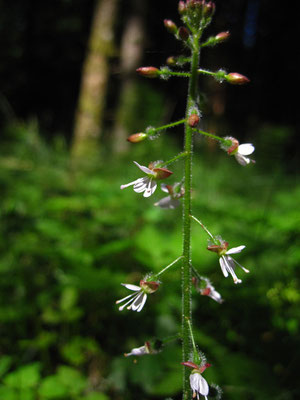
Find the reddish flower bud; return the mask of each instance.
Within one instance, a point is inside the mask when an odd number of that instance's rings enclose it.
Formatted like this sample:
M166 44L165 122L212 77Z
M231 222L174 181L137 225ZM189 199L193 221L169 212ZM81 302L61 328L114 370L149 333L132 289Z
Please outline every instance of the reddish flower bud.
M196 127L198 124L200 120L200 117L196 114L191 114L188 119L188 123L190 127Z
M203 16L207 18L208 18L212 17L215 11L215 4L212 2L210 1L207 3L204 2L203 7Z
M136 68L136 72L140 73L139 74L148 78L155 78L159 76L159 69L155 67L141 67L137 69Z
M223 31L225 32L221 32L215 36L215 40L218 42L222 42L227 40L230 36L230 32L228 31Z
M189 37L190 33L189 33L188 29L182 26L180 26L178 31L178 35L183 41L187 41Z
M164 21L164 25L169 32L174 34L176 33L178 28L177 27L175 23L171 20L165 19Z
M165 179L167 178L172 174L174 173L165 168L153 168L153 170L155 173L156 174L155 179Z
M178 11L180 15L183 15L186 11L186 5L184 1L179 1L178 7Z
M237 85L242 85L247 83L251 81L245 76L238 73L233 72L226 75L225 78L229 83Z
M128 137L127 140L128 141L132 143L137 143L143 141L146 137L147 139L147 134L145 133L135 133L137 134L133 134Z

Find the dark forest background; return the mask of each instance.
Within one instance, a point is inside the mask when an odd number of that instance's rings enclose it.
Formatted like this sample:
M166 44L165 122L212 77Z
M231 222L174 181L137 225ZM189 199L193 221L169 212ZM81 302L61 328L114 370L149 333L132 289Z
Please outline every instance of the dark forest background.
M0 0L0 184L1 191L0 226L0 400L64 400L179 399L181 387L180 344L174 341L156 356L146 356L137 360L122 357L124 353L150 339L177 334L180 318L179 271L175 270L165 276L160 290L150 298L141 314L117 310L115 300L126 295L119 282L137 283L148 271L157 272L179 255L181 247L181 210L160 210L152 205L161 197L158 190L153 199L142 199L130 189L120 191L119 186L137 178L132 159L144 165L155 159L168 159L181 150L182 130L178 128L164 134L157 140L130 146L126 139L128 135L145 130L148 125L158 126L183 117L186 98L186 82L180 79L148 80L136 75L135 69L143 65L164 66L168 56L181 54L182 46L163 26L165 17L179 23L176 0L54 0L46 2L34 0ZM299 201L300 197L298 129L299 125L297 93L299 54L297 42L298 17L293 4L268 0L217 0L214 20L206 33L207 37L229 29L231 36L228 41L213 48L202 49L201 66L213 70L221 68L246 75L251 82L244 86L222 85L209 78L201 78L203 129L221 136L230 135L254 144L256 164L243 168L211 141L197 139L195 144L194 213L203 219L212 231L226 237L231 247L246 243L247 247L239 259L251 271L238 286L223 278L216 257L206 251L206 238L197 226L193 228L193 259L202 274L208 276L225 299L222 305L195 293L194 312L197 342L213 366L205 372L205 379L221 386L224 399L291 400L299 398L299 313L300 299ZM180 171L180 165L174 164L174 175Z

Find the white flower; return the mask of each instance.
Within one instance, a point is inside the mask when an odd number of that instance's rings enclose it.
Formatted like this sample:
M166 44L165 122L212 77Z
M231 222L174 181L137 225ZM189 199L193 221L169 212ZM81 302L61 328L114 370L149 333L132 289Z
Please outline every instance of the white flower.
M147 299L147 295L154 292L158 289L159 282L153 281L148 281L140 280L140 286L129 284L120 284L133 291L133 293L120 300L116 301L116 305L125 301L125 304L119 307L119 311L122 311L128 305L127 309L130 310L140 312L144 306Z
M134 181L124 185L121 185L121 189L123 189L132 185L133 185L133 190L137 193L142 193L144 192L143 196L145 197L149 197L150 196L155 192L157 185L156 181L153 179L155 175L154 171L144 166L139 165L138 163L134 161L134 162L143 172L147 174L147 176L142 178L138 178L138 179Z
M121 189L128 187L133 185L133 190L137 193L144 193L143 196L148 197L152 195L155 191L157 187L156 179L165 179L173 173L165 168L156 168L154 163L151 164L151 168L144 166L140 165L134 161L134 162L147 176L136 180L124 185L121 185Z
M207 296L211 298L217 302L221 304L224 300L222 298L220 293L216 291L213 285L207 280L208 281L205 288L201 289L200 290L200 294L203 295Z
M169 194L169 195L163 198L154 204L154 205L164 209L173 209L177 208L180 204L179 200L178 199L182 197L184 194L184 189L182 188L180 183L175 183L172 187L172 185L161 184L161 190L164 192ZM180 185L180 188L177 187Z
M213 244L208 246L208 250L213 251L219 254L219 260L220 266L224 276L227 277L231 274L235 284L243 282L239 279L238 279L235 273L235 264L244 270L244 272L249 273L249 271L240 264L233 258L229 255L239 253L247 246L243 245L227 250L228 246L228 242L224 241L223 239L219 239L220 241L220 245Z
M240 145L238 140L233 137L227 136L228 137L223 138L232 144L228 145L223 143L221 146L224 150L226 150L229 155L234 155L239 164L243 165L244 166L250 163L251 162L255 162L255 161L246 156L250 155L254 152L255 148L251 143L242 144Z
M244 166L250 163L250 162L254 162L253 160L248 157L246 157L254 152L255 148L252 144L248 143L244 144L242 144L238 146L237 151L233 154L238 162L240 164Z
M209 392L209 387L207 382L200 373L196 370L195 370L191 373L190 378L190 385L193 392L193 398L197 397L198 400L199 400L199 395L200 395L204 396L205 400L207 400L207 396Z
M233 258L229 255L231 254L235 254L241 252L246 246L242 245L231 249L227 251L226 252L225 254L220 256L219 261L221 268L222 271L225 277L227 277L229 272L230 273L233 279L235 284L243 282L241 281L243 280L238 279L236 275L234 270L235 268L235 264L239 266L241 268L247 273L249 273L249 271L240 264Z
M150 342L146 342L145 345L138 348L133 348L130 353L125 353L124 355L125 357L134 356L141 356L146 354L150 354L152 352L151 349Z

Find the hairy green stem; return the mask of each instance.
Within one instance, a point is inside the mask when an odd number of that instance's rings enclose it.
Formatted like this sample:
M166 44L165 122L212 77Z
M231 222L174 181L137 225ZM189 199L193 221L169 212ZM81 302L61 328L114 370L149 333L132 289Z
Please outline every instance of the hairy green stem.
M228 146L232 145L231 144L231 140L225 139L216 135L197 129L194 129L194 132L199 133L203 135L207 136L211 138L219 141L223 143Z
M192 141L193 135L193 128L189 126L188 122L185 122L185 150L186 154L185 163L185 173L184 186L185 192L183 200L183 253L182 276L182 354L183 362L188 361L191 351L191 345L189 321L191 321L191 279L192 275L191 262L191 222L190 218L191 210L192 169L192 157L193 145ZM198 69L200 56L200 47L199 43L201 32L198 32L193 35L193 42L191 58L191 66L188 93L186 112L186 121L197 104ZM183 400L190 400L191 394L189 379L189 372L187 368L183 368Z
M176 156L169 160L165 162L163 162L156 167L163 167L168 165L178 160L179 159L187 156L187 153L185 152L181 152L183 153L180 153Z
M184 257L180 256L171 263L164 268L158 273L154 276L157 277L161 275L165 272L170 268L176 264L176 263Z
M191 76L191 74L186 72L177 72L169 70L162 70L158 71L158 75L159 74L163 76L165 75L172 76L182 77L186 78L186 77L190 78Z
M181 119L181 120L170 123L156 128L152 128L150 129L151 133L157 132L163 130L179 125L185 123L185 119Z

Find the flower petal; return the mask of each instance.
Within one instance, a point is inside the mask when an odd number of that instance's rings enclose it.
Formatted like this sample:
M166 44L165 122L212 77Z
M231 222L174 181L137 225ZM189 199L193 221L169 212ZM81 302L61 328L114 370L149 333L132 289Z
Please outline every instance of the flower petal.
M228 277L227 266L226 268L225 257L223 256L222 255L219 259L220 266L224 276L227 277Z
M166 193L169 193L169 191L167 187L169 185L167 185L163 183L161 185L161 190Z
M138 310L141 304L143 304L144 305L146 300L144 300L144 297L147 296L144 292L141 292L137 294L132 304L128 307L126 308L130 310L131 308L134 311Z
M130 284L126 284L122 283L120 284L130 290L135 291L141 290L141 287L136 285Z
M234 155L236 159L240 165L245 166L251 162L250 158L244 156L238 153L234 154Z
M226 253L227 254L233 254L240 253L246 246L244 245L243 245L229 249Z
M136 161L133 161L139 169L141 169L144 173L154 175L153 171L150 169L137 163Z
M120 188L123 189L128 187L132 185L134 185L141 179L143 178L140 178L127 184L121 185Z
M144 192L143 196L145 197L149 197L153 194L156 189L157 185L156 181L153 181L151 178L150 180L145 191Z
M248 155L252 154L254 152L255 148L252 144L248 143L244 144L242 144L238 146L238 153L245 156Z

